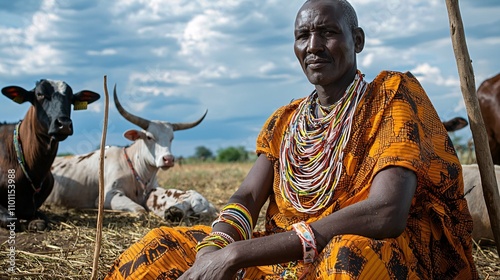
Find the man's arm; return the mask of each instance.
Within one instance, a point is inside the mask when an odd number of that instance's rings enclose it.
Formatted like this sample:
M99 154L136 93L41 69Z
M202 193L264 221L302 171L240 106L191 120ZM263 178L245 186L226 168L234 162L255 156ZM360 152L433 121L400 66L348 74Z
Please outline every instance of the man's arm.
M398 236L405 230L408 214L417 184L416 174L408 169L400 167L389 167L376 174L368 198L364 200L344 208L310 225L315 234L318 251L321 251L334 236L344 234L354 234L376 239L393 238ZM227 254L235 257L230 260L235 267L243 267L274 264L303 259L302 246L299 238L294 231L287 232L231 244L223 250L232 251Z
M379 239L395 237L401 234L406 226L408 213L417 183L416 176L413 171L400 167L389 167L376 174L368 198L364 200L344 208L310 225L315 234L318 252L322 250L334 236L342 234L354 234ZM222 249L217 249L211 246L202 249L198 254L196 262L185 274L182 279L190 279L199 275L203 275L209 279L230 279L239 268L288 262L303 259L302 242L293 230L268 236L235 242ZM266 157L261 155L258 159L239 189L229 201L240 203L246 206L254 219L264 204L272 187L273 173L273 167L271 163ZM223 231L237 238L237 233L228 225L224 223L219 223L215 225L214 231Z

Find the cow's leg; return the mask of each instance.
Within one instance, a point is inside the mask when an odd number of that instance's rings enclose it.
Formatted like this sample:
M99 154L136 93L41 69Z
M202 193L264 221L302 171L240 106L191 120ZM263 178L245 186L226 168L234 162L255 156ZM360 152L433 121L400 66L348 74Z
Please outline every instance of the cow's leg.
M21 220L14 216L12 214L9 210L2 206L0 206L0 227L6 228L10 230L20 232L28 230L29 231L43 231L46 227L46 221L42 219L35 219L27 221L25 220Z
M42 212L39 209L44 202L50 194L53 188L54 180L53 176L50 172L44 181L43 181L40 192L34 195L35 217L31 220L28 221L27 226L27 230L32 231L42 231L46 229L49 223L48 217Z
M0 206L0 227L5 228L12 230L16 230L17 226L16 223L17 219L16 217L11 215L11 212L7 211L9 210L1 205Z
M48 217L42 212L38 210L35 213L35 217L34 219L29 221L27 225L27 230L30 231L43 231L48 228L49 221Z
M104 208L107 209L117 210L130 212L137 213L145 213L148 211L144 207L138 204L125 195L124 193L118 190L110 190L105 195Z
M52 174L50 173L49 173L43 182L41 186L41 188L40 192L35 195L34 200L35 205L35 209L39 209L41 206L45 201L52 191L54 183L54 179Z

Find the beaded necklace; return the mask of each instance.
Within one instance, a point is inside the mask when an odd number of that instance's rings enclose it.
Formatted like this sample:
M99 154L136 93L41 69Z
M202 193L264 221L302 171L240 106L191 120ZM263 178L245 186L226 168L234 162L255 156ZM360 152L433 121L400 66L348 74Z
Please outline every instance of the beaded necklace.
M343 151L350 137L353 118L357 106L365 93L367 82L363 80L363 75L358 71L353 81L340 100L330 107L320 107L316 90L300 103L290 122L281 145L281 150L279 159L280 169L280 189L283 199L290 202L296 210L302 213L314 214L329 204L340 178L342 170ZM314 113L316 108L326 114L324 117L316 117Z
M31 185L35 193L39 193L41 191L41 187L44 181L44 178L37 189L34 184L33 181L29 175L26 164L22 147L19 133L20 127L22 120L15 126L14 131L13 141L17 159L18 163L20 166L26 178Z

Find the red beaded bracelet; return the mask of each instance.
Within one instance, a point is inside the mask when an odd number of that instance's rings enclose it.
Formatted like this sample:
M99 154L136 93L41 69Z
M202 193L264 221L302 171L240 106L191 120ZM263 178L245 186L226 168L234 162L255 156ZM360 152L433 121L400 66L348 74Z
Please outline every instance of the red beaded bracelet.
M313 231L308 224L303 221L292 225L297 235L300 239L302 244L303 250L303 259L304 263L312 263L318 254L317 249L316 242Z

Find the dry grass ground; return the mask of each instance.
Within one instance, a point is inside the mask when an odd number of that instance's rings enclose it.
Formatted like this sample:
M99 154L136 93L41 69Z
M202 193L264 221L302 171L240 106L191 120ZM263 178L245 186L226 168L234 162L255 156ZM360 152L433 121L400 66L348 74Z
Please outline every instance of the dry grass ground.
M51 230L47 231L34 233L26 232L16 234L16 251L15 274L6 273L9 266L9 246L7 242L8 234L7 230L0 230L0 279L89 279L91 275L95 238L97 212L93 210L82 211L48 208L43 207L44 211L52 221ZM196 190L206 197L219 209L224 205L230 195L234 192L252 165L248 163L217 164L209 163L179 165L168 171L159 173L159 183L166 188L191 189ZM125 213L107 211L104 216L103 233L103 240L99 263L98 278L102 279L115 258L129 246L140 238L152 228L164 225L173 226L160 218L153 215L135 216ZM500 260L494 246L475 246L474 257L482 279L500 279ZM182 224L189 224L196 221L185 220ZM209 224L208 220L199 223ZM262 222L257 226L262 229Z

